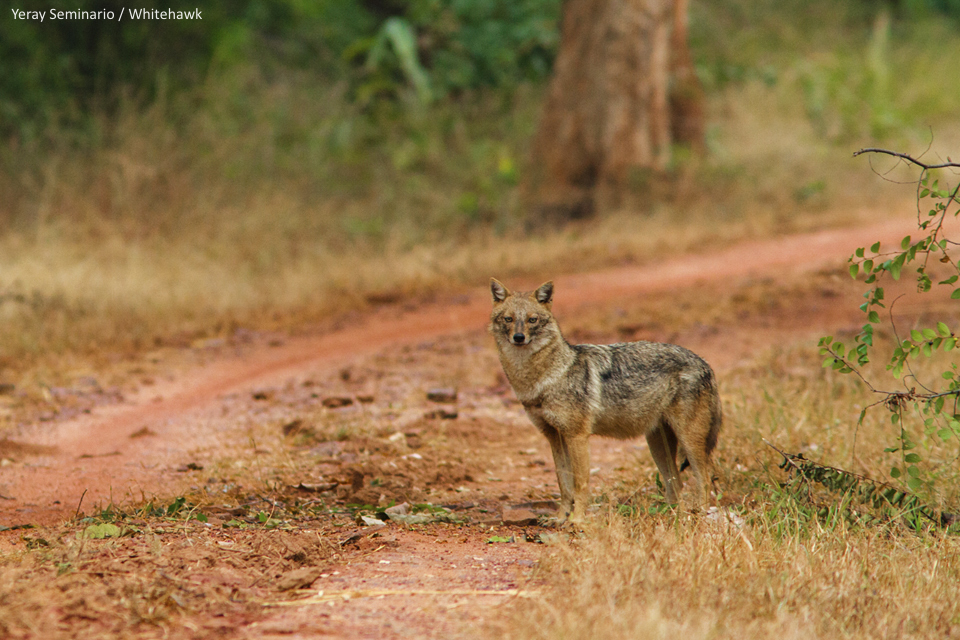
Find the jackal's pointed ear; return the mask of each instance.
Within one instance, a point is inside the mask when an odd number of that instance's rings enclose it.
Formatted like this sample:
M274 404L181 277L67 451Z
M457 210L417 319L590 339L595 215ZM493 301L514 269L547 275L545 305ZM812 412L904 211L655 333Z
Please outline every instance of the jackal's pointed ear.
M550 304L552 300L554 286L552 281L548 281L539 287L535 292L535 297L538 302L545 305Z
M494 278L491 278L491 291L494 303L503 302L510 294L510 292L504 285Z

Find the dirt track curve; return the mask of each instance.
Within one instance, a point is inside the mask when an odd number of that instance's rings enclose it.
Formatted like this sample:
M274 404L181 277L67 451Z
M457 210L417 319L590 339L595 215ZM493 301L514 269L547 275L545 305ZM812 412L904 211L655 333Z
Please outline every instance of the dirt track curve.
M116 403L95 407L83 417L26 424L10 437L31 453L16 464L0 465L0 527L56 524L95 504L135 502L145 497L182 495L197 477L176 471L186 460L214 460L229 441L244 437L242 426L254 390L294 388L303 395L303 380L348 369L354 363L402 345L420 345L411 357L428 358L423 346L464 335L478 345L491 305L485 287L470 295L410 308L385 306L324 333L218 351L205 363L141 387ZM484 527L461 528L453 541L428 532L392 527L389 536L336 562L313 587L320 595L263 612L254 620L217 618L230 637L417 638L452 638L483 619L484 611L515 596L535 566L538 545L488 545ZM826 270L837 271L856 247L877 240L893 244L914 229L910 219L746 242L712 253L686 255L656 263L556 277L555 311L562 322L599 308L614 307L648 296L661 298L666 306L680 294L710 300L746 281L787 280ZM726 326L682 335L683 343L704 356L721 375L786 335L794 340L823 328L857 325L856 304L823 298L808 308L784 306L775 320L762 318L740 333ZM451 421L450 430L483 430L481 444L508 441L487 453L501 457L525 453L530 464L502 465L488 497L519 501L535 483L542 495L551 495L554 479L549 464L533 458L549 459L543 439L526 423L519 406L512 406L503 420L483 422L482 409L465 419ZM600 440L593 445L592 459L603 469L613 468L630 454L620 442ZM338 595L359 587L379 596L356 598L347 603ZM522 288L535 286L540 282L507 283ZM16 541L0 537L0 548Z
M217 406L222 396L276 383L304 370L331 369L385 347L482 329L486 322L490 302L485 290L453 302L439 303L389 315L381 313L322 335L292 338L280 346L258 346L238 357L229 357L140 390L119 404L95 409L92 414L64 422L48 422L26 427L16 441L51 448L32 465L0 468L0 524L8 526L23 522L49 524L74 514L81 498L88 504L153 493L171 479L157 476L150 471L185 450L216 441L217 434L206 434L185 422L172 421ZM613 268L591 273L556 277L556 312L561 318L586 305L605 305L631 297L669 293L694 287L707 292L727 281L784 272L812 272L829 265L840 265L865 239L895 242L911 231L911 222L902 220L849 229L838 229L742 243L715 253L684 256L654 264ZM699 349L719 371L735 363L739 354L708 346ZM129 434L146 426L160 438L131 439Z

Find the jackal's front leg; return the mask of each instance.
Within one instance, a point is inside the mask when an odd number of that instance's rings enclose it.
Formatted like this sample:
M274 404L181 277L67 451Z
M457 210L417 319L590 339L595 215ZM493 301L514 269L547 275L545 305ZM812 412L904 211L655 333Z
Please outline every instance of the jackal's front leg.
M566 520L570 514L574 504L574 477L570 462L570 456L566 442L560 435L558 431L552 427L547 426L541 429L550 444L554 460L557 478L561 496L558 516L560 520Z
M570 461L573 480L573 510L568 522L575 523L583 522L590 499L589 484L590 467L589 458L589 441L587 435L565 438Z

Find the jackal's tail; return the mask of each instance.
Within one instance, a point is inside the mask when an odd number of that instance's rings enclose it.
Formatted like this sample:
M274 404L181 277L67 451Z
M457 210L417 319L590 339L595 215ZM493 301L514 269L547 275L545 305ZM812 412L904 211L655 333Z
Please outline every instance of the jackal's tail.
M719 434L722 424L722 406L715 379L712 379L710 403L710 428L707 435L705 445L705 449L708 456L710 455L716 446ZM711 371L711 379L713 377Z
M712 372L708 370L706 382L705 386L708 394L709 429L705 438L705 452L708 458L714 449L715 449L722 424L722 407L715 379ZM689 461L685 455L678 470L682 471L690 466Z

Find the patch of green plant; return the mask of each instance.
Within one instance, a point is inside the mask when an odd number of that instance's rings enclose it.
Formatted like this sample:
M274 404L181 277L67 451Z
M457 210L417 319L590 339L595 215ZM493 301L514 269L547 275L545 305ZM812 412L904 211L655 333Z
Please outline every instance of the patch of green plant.
M788 481L780 487L780 495L794 501L791 511L799 516L798 521L802 523L815 518L829 527L840 521L861 526L879 526L896 522L918 532L932 526L944 528L951 533L960 533L957 515L943 512L926 503L918 496L893 485L807 459L801 454L790 454L770 445L783 457L780 468L788 472ZM839 498L830 502L819 501L811 488L814 483Z
M859 308L866 316L866 322L850 346L832 336L823 336L818 343L824 366L844 374L854 374L880 399L860 411L859 425L872 407L883 407L888 413L896 434L893 444L884 451L900 455L899 463L891 467L890 476L915 492L925 486L932 486L933 480L918 463L924 461L917 444L919 438L937 439L945 445L960 439L960 380L956 363L951 361L936 377L925 377L914 363L921 359L931 359L936 352L951 353L960 338L943 320L929 327L916 326L905 332L898 330L891 312L887 321L881 319L880 310L886 309L885 290L879 283L885 278L899 280L904 270L913 270L918 294L928 294L935 286L949 288L951 300L960 300L960 266L953 254L954 242L946 223L960 214L960 183L952 187L941 185L938 172L960 168L960 163L924 163L906 154L880 149L864 149L854 154L877 153L892 155L921 169L917 184L917 224L920 238L905 236L897 248L885 249L879 241L867 248L860 246L848 260L850 277L864 276L864 282L873 286L864 293L865 302ZM874 349L875 326L888 321L896 343L885 367L900 384L898 389L880 389L864 371ZM921 423L920 434L906 419L912 415ZM939 282L934 286L933 273Z

